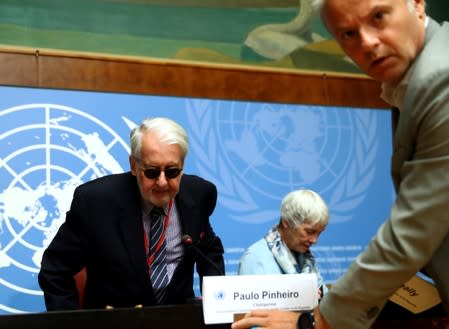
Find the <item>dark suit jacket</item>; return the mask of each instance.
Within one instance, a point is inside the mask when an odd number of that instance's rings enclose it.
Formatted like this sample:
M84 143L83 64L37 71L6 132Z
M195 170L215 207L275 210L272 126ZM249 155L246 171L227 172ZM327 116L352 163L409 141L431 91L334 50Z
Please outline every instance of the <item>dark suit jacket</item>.
M144 306L154 305L155 301L148 270L144 245L144 234L141 209L141 199L136 179L130 172L121 174L106 176L81 185L75 191L70 210L67 213L66 220L44 253L39 274L39 283L44 293L47 310L75 309L79 307L77 293L73 275L84 267L88 270L83 303L84 308L103 308L107 305L118 307L130 307L140 304ZM223 247L221 241L214 233L208 220L215 207L217 198L216 186L200 177L183 174L180 185L180 190L175 199L180 218L183 234L188 234L206 256L212 260L224 274ZM180 304L194 298L193 281L194 264L196 263L199 276L208 275L218 275L217 270L189 248L185 248L183 258L174 273L166 294L166 304Z

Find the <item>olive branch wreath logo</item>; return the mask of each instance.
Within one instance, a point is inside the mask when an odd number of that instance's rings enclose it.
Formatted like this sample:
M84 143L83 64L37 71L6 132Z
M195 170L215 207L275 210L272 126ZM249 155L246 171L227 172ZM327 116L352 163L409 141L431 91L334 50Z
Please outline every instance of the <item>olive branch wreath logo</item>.
M237 221L254 222L264 222L272 220L278 216L278 209L263 209L263 205L257 202L250 190L242 180L232 173L231 167L227 164L220 147L217 143L218 139L214 124L215 111L211 108L212 102L208 100L188 100L186 106L190 129L190 145L195 154L196 159L195 163L201 175L216 184L220 194L219 201L223 206L232 211L230 216ZM354 128L357 133L352 152L355 152L355 160L351 162L344 175L340 176L332 191L328 194L327 201L332 214L332 223L346 222L352 219L352 210L362 203L365 198L370 185L374 179L376 169L375 162L378 146L376 137L377 121L376 117L372 111L354 110L352 116L354 123Z

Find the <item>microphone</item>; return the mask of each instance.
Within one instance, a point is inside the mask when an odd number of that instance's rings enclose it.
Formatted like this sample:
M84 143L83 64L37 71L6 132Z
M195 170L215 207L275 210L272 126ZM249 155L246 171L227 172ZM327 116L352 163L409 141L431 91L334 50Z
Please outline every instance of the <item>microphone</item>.
M191 236L187 234L186 234L182 236L182 243L186 246L191 249L204 260L210 265L214 268L214 269L220 276L224 276L225 275L221 269L208 257L194 244Z

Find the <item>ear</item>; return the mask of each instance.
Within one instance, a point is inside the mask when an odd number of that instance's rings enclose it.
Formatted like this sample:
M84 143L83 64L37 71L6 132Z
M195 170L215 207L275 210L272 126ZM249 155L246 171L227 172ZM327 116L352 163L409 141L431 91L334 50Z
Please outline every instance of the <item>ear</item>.
M415 8L416 13L419 19L424 21L425 17L426 17L425 8L425 0L413 0L413 5Z
M290 227L289 223L287 221L283 219L281 219L281 224L284 229L289 229Z

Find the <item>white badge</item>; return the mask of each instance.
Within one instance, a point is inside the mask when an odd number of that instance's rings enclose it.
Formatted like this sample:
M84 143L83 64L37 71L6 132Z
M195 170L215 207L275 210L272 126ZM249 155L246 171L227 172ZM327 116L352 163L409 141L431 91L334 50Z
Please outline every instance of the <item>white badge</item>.
M203 279L203 285L202 289L203 297L203 311L205 324L228 323L233 322L234 314L245 313L255 309L309 310L314 308L318 303L318 287L316 274L311 274L251 275L221 276L205 276Z

